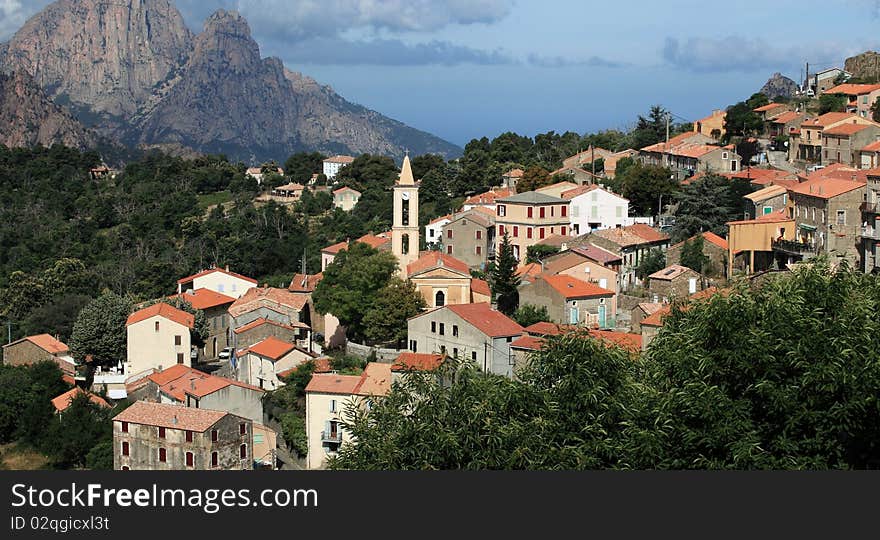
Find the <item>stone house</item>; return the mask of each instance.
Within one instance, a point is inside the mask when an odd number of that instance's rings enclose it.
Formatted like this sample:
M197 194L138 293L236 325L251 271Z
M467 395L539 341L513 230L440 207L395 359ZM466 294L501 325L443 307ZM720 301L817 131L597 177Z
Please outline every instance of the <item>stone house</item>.
M494 213L486 211L483 207L476 207L468 211L451 215L449 220L441 229L440 239L442 252L463 261L469 268L478 269L485 269L489 260L493 260L495 256L495 230L496 218Z
M839 112L830 112L815 118L803 121L799 130L792 132L789 144L789 160L807 163L823 164L825 156L823 149L823 132L845 124L867 125L874 124L871 120L860 117L854 114ZM836 157L836 150L829 156Z
M618 271L619 281L618 291L626 291L640 285L641 281L636 275L636 270L644 257L652 250L659 249L665 253L669 245L669 236L645 224L636 224L632 226L594 231L583 239L583 243L591 244L619 256L622 261Z
M542 274L554 275L558 274L567 275L589 283L593 283L604 289L610 290L618 294L618 274L613 265L609 265L608 261L620 261L619 257L593 246L581 246L564 251L546 258L540 263L542 267ZM604 258L606 263L597 262L594 258Z
M408 342L410 352L443 354L460 359L468 359L484 371L511 377L512 373L512 363L509 346L512 341L522 334L522 327L518 324L486 303L472 304L450 305L427 311L408 320Z
M744 219L754 219L762 215L772 214L788 207L789 202L788 191L785 186L776 185L772 185L767 187L745 195Z
M703 247L702 254L709 259L703 268L702 273L708 276L726 276L728 266L727 261L729 248L727 240L711 232L703 232L701 234L690 238L686 241L694 242L699 235L703 239ZM668 248L666 255L666 259L667 265L681 264L681 253L686 242L681 242ZM781 189L787 193L784 188L779 188Z
M855 266L861 251L862 217L860 209L865 200L867 188L863 182L820 176L789 189L794 208L793 218L796 223L796 238L794 242L782 241L774 244L774 250L787 256L789 262L796 262L811 258L820 253L846 259Z
M227 412L198 408L190 408L177 405L138 401L113 418L113 453L115 470L250 470L253 466L253 421Z
M209 334L206 338L204 346L200 352L201 357L216 359L220 351L231 344L229 339L230 325L230 317L227 309L237 300L233 297L205 288L193 290L189 290L169 298L173 299L179 299L189 303L195 309L203 311L208 327Z
M862 238L862 268L865 273L880 272L880 167L867 171L866 200L862 207L862 219L863 223Z
M805 114L793 111L787 111L769 120L765 124L765 129L770 137L778 137L791 136L793 132L799 129L803 123L812 117Z
M57 363L72 363L72 357L70 359L68 346L49 334L40 334L22 338L2 346L3 356L3 364L12 366L23 365L29 365L45 361L49 361Z
M674 264L652 274L648 278L648 292L662 302L669 302L674 299L694 294L704 289L704 282L701 275L689 268L676 264Z
M859 167L861 163L861 150L870 144L880 140L880 124L861 124L847 123L832 127L824 130L822 136L823 163L841 163L853 167Z
M310 293L294 292L287 289L264 287L250 289L247 293L232 304L228 310L232 319L231 328L236 329L260 319L266 319L297 328L310 330L313 317L313 312Z
M614 328L616 324L616 296L613 290L604 289L595 284L564 274L550 275L545 274L538 277L533 283L520 288L520 303L545 307L552 322L572 325L603 328Z
M285 385L278 375L318 356L300 348L293 344L271 336L245 349L236 352L237 363L233 366L237 371L238 380L261 389L273 390Z
M631 332L641 335L642 331L641 326L642 321L664 307L665 304L649 302L640 303L631 309L630 324Z
M859 167L862 169L871 169L880 168L880 140L878 140L865 146L859 151L860 157L860 163Z
M243 326L237 328L233 331L235 348L240 349L247 348L271 336L287 342L294 343L300 342L308 339L308 327L301 323L295 323L292 325L282 323L266 318L259 318Z

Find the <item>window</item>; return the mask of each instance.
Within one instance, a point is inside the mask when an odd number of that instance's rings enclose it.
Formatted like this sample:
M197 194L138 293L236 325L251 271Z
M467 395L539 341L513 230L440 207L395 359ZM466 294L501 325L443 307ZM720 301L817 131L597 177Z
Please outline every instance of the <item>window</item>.
M162 439L165 439L166 437L166 432L164 427L158 427L158 437Z
M452 245L448 245L446 251L448 255L452 255L453 253L453 247Z
M123 421L122 423L121 421L121 431L124 433L128 433L129 431L129 426L128 422Z
M211 441L214 442L218 442L218 432L216 429L211 431Z
M543 227L539 228L539 237L540 239L544 239L545 237L545 231Z
M246 459L247 457L247 444L243 444L241 445L240 446L240 458L242 459Z
M541 207L539 211L539 215L541 219L545 218L545 207Z
M440 323L439 328L439 334L441 335L445 335L445 325L444 323Z
M530 239L533 237L533 231L532 227L528 227L526 231L527 235L527 238Z
M155 330L155 332L159 332L159 321L156 321L154 326Z
M417 342L414 340L410 340L410 351L413 352L417 352Z
M158 460L161 462L167 462L167 452L165 448L159 448L158 451Z
M722 155L722 159L727 160L729 156L728 157L728 152L723 152Z
M437 322L433 321L431 323L431 331L432 333L436 333L436 323Z
M450 227L450 229L447 229L447 237L448 239L452 239L453 237L453 231Z
M518 226L513 226L513 237L518 237Z
M185 456L186 462L186 466L189 467L194 467L194 456L192 452L186 452Z
M122 455L125 456L129 456L130 454L130 449L129 442L123 442L122 445Z
M555 207L551 206L550 209L550 213L551 217L554 217L555 215Z
M477 355L476 351L472 351L471 355L471 359L474 361L478 360L477 359Z
M245 435L247 432L247 427L246 423L240 423L240 435Z
M179 364L183 364L184 362L184 354L182 353L178 353L177 356L177 363Z
M121 470L126 471L130 470L131 469L127 466L123 466L122 465Z
M188 429L185 433L185 441L188 442L193 442L193 432L189 430Z
M475 249L475 254L479 256L482 254L482 250L481 246L476 246Z
M846 211L844 210L838 210L837 212L836 223L839 225L846 225Z
M623 207L621 206L617 206L615 209L616 216L617 218L621 218L623 213Z
M211 455L211 466L215 468L219 466L219 459L218 452L212 452Z
M222 293L225 292L224 284L223 283L219 283L221 284L218 284L218 292Z
M458 350L457 348L453 348L453 358L458 358Z
M560 228L560 233L562 236L566 236L567 230L568 229L564 226Z
M437 291L435 295L435 307L441 307L445 305L445 293L442 291ZM440 325L440 334L443 335L443 328L444 326L442 322Z
M527 210L527 217L529 218L533 218L533 209L532 207L528 207Z
M329 403L329 412L333 412L333 413L337 412L337 403L335 399L331 399Z
M561 206L561 217L567 217L567 206Z
M498 226L498 234L499 236L503 236L505 232L505 228L504 225L500 224Z
M180 346L182 342L181 336L179 335L175 335L174 343L176 346Z
M458 325L453 325L452 330L452 335L455 337L459 336Z
M506 216L506 205L499 204L498 206L497 204L497 214L502 217Z
M480 230L476 230L475 233L475 239L478 240L482 239L482 231Z

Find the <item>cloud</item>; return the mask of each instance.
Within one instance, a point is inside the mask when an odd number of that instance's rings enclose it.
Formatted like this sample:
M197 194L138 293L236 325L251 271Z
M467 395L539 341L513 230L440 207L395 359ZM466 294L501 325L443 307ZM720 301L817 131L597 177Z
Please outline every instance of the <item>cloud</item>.
M531 54L526 58L529 64L537 67L554 68L579 67L618 68L626 67L630 64L610 60L595 56L584 59L574 59L557 56L543 56L535 54Z
M751 39L735 36L721 38L690 37L684 43L673 37L666 37L662 51L662 58L673 67L698 72L761 71L769 69L777 70L799 64L803 55L792 49L788 50L770 45L762 39Z
M368 41L350 41L333 37L320 37L294 43L285 48L285 60L293 63L327 65L380 65L393 66L416 65L455 65L467 63L482 65L495 65L515 63L515 59L501 50L485 51L454 44L447 41L433 41L425 43L408 44L396 39L379 39Z
M12 36L32 15L40 10L49 3L49 0L45 0L27 1L25 6L20 0L0 0L0 41L5 40Z
M337 35L353 29L399 32L413 31L422 32L436 31L452 25L490 24L501 20L509 14L512 8L513 0L301 0L293 2L286 0L218 0L207 2L203 0L179 0L177 4L190 24L199 24L212 12L220 8L237 11L250 21L253 28L277 38L282 37L299 40L315 37Z

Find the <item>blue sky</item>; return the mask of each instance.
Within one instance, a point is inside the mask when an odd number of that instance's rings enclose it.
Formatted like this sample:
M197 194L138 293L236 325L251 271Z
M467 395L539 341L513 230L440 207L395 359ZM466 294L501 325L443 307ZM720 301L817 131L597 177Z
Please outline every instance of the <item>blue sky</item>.
M751 95L775 70L798 80L804 61L818 67L841 65L846 57L868 49L880 50L880 0L793 0L718 2L683 0L648 1L520 0L176 0L190 27L199 32L206 17L217 8L237 10L247 18L264 56L280 56L286 66L334 87L343 97L463 146L471 138L513 131L529 136L551 130L584 132L627 127L653 104L662 104L683 120L694 120ZM42 0L0 0L0 39L5 39L30 15L49 2Z

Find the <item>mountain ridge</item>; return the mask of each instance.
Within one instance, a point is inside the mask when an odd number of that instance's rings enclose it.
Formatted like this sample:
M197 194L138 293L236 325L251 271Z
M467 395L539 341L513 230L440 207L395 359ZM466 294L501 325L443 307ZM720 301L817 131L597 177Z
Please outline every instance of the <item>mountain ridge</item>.
M247 21L236 11L218 10L207 18L201 33L191 33L174 5L167 0L127 0L112 5L95 0L58 0L28 20L9 42L0 45L0 63L6 71L24 71L32 75L50 98L99 134L133 147L185 147L201 153L222 153L243 161L282 160L295 151L317 150L326 153L375 153L401 158L406 148L416 153L440 153L449 158L462 154L460 147L342 98L329 86L287 69L279 58L262 56Z

